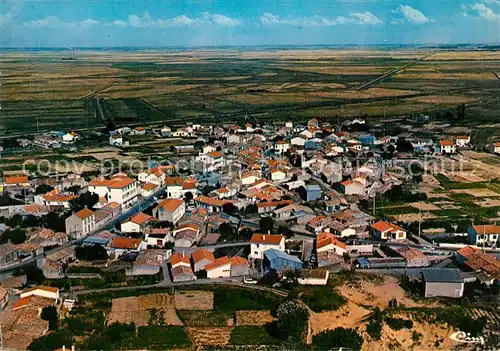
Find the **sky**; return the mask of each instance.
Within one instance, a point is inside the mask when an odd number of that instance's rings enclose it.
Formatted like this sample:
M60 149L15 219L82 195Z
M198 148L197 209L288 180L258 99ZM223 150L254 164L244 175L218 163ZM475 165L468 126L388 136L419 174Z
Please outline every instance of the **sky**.
M500 43L500 0L254 0L0 0L0 47L112 47L217 46L280 45L338 45L415 44Z

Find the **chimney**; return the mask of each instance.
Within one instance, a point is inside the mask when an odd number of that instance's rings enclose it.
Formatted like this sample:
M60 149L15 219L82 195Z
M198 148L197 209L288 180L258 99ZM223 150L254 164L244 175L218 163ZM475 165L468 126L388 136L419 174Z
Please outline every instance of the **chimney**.
M65 345L63 345L62 348L63 351L66 351Z
M75 345L72 345L71 347L71 351L75 351Z
M264 233L263 238L264 241L266 237L266 236Z

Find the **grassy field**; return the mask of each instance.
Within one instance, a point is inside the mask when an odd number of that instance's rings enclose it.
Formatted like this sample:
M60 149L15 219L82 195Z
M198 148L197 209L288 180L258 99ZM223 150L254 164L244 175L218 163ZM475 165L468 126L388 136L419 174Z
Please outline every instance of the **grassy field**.
M423 113L436 113L448 109L453 111L458 103L468 103L465 123L498 120L497 112L500 103L496 98L500 92L498 81L493 74L500 62L500 54L496 52L455 51L412 49L375 50L317 50L250 51L227 50L221 51L170 52L166 51L131 52L79 52L7 53L0 58L2 73L0 135L8 136L28 132L93 128L105 125L109 119L121 125L125 124L196 121L236 121L246 115L265 121L289 119L300 121L313 117L336 118L360 116L378 118L386 116L411 116ZM434 54L402 71L363 90L354 88L430 53ZM104 116L100 113L96 100L102 101Z

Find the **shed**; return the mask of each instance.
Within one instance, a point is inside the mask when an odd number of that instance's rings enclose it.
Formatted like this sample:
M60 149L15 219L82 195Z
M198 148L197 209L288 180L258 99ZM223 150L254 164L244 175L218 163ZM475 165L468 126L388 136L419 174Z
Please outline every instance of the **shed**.
M280 271L294 270L298 270L302 269L303 265L302 261L298 258L294 256L288 254L280 250L274 249L269 249L264 252L264 261L263 263L265 271L273 270Z
M321 189L319 185L315 184L310 184L312 185L306 185L299 188L299 193L302 198L306 201L314 201L320 199L321 199Z
M424 268L422 272L425 285L425 297L449 297L458 298L462 297L464 290L464 281L458 268Z

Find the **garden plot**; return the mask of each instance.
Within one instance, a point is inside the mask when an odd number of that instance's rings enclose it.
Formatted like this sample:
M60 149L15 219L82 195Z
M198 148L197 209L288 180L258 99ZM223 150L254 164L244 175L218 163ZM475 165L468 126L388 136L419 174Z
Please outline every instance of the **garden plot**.
M485 179L473 173L469 172L456 172L452 175L453 177L451 178L455 181L459 181L473 182L471 183L478 182L482 182L486 181Z
M191 339L196 345L201 346L223 346L229 344L232 328L226 327L228 328L186 328L186 330Z
M264 325L274 321L274 319L270 312L271 311L257 310L243 310L239 311L236 311L236 324L239 326L247 325L247 326L251 325L255 326Z
M475 197L500 197L500 194L488 189L480 188L482 189L454 189L450 192L455 193L468 194Z
M214 293L210 291L180 291L175 293L173 303L176 309L181 310L213 310L214 306Z
M163 311L164 324L169 325L179 326L183 324L178 317L173 306L173 300L171 296L167 294L151 294L149 295L145 295L112 299L111 311L108 320L108 325L116 322L123 323L129 323L134 322L136 326L147 326L150 318L150 310L155 309L158 311Z
M473 202L477 205L485 208L494 207L500 207L500 200L498 199L484 199L483 201L479 201Z
M424 211L436 211L442 209L434 204L423 202L413 202L415 203L410 203L409 205L417 209Z

